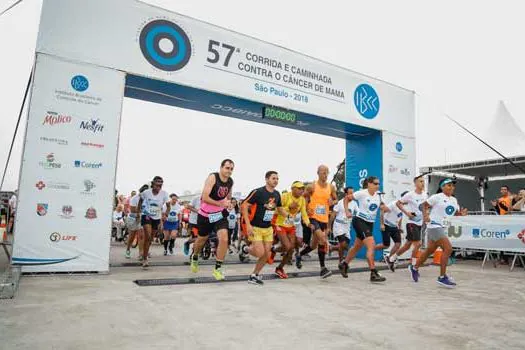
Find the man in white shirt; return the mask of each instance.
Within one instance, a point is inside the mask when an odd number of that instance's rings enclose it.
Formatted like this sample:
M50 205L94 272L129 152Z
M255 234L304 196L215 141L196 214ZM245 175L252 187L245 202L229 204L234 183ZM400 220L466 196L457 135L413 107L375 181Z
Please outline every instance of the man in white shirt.
M113 226L116 230L116 240L118 241L122 241L123 237L123 229L125 228L124 215L124 207L122 204L118 204L116 208L113 213Z
M414 178L415 189L407 193L397 202L397 206L402 213L407 216L406 235L406 242L400 249L387 260L389 266L396 261L398 256L401 256L412 247L411 264L415 264L417 258L417 254L421 246L423 220L421 206L429 196L424 192L425 188L425 184L423 176L419 176Z
M144 229L143 260L142 267L146 269L149 265L148 258L149 249L153 240L153 232L157 232L161 221L162 213L162 207L169 199L168 193L162 189L163 183L163 179L159 176L155 176L151 184L151 189L149 189L140 194L140 198L138 207L142 208L142 212L138 219L140 218L140 222Z
M348 248L350 240L350 234L352 218L354 214L356 214L358 208L357 204L353 199L354 192L353 187L346 187L344 190L345 196L335 205L331 214L329 227L332 227L332 231L334 236L338 241L337 249L339 254L339 263L341 263L344 257L344 253ZM347 208L345 208L344 202L347 202Z

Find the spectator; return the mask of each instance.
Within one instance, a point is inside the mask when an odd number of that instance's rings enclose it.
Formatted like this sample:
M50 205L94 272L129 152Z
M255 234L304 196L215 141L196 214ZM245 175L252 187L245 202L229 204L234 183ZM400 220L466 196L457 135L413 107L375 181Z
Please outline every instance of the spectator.
M495 200L491 201L491 203L498 215L505 215L509 213L512 207L512 198L510 194L509 187L505 185L501 186L500 190L501 196L497 201Z
M7 231L9 233L13 233L14 222L15 218L17 203L17 190L15 190L14 193L9 200L8 204L9 206L9 215Z
M136 191L134 190L133 190L130 195L130 196L124 199L124 212L126 216L129 215L130 211L130 202L131 198L132 198L136 195Z
M522 188L519 192L515 197L513 202L513 206L512 209L516 211L518 211L525 212L525 188Z
M122 204L118 204L113 214L113 227L116 228L116 240L121 241L122 241L123 237L123 230L125 226L124 216L124 212L123 211L124 207Z

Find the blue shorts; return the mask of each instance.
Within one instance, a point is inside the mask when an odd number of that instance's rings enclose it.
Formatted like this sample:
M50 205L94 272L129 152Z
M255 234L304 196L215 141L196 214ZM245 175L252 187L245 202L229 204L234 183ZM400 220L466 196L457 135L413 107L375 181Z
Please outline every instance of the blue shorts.
M163 230L170 231L174 231L179 229L179 221L174 222L166 221L165 221L163 225Z

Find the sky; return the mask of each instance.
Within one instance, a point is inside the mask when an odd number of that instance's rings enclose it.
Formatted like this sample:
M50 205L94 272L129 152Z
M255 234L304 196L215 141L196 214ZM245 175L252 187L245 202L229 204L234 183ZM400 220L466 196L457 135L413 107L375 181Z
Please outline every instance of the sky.
M518 124L525 130L525 101L523 94L525 52L521 44L525 28L521 1L449 1L429 2L401 0L395 1L345 1L327 0L322 2L286 1L266 0L263 6L247 5L245 1L151 0L145 2L261 39L416 91L417 166L469 161L464 158L482 146L444 117L443 111L476 133L484 135L492 119L499 100L503 100ZM245 192L263 184L265 170L277 170L280 174L280 190L288 187L295 179L312 180L318 164L326 163L332 171L345 157L343 140L264 125L134 100L126 99L123 108L117 177L117 189L127 193L158 174L164 177L167 191L179 193L199 191L208 172L217 170L222 158L230 157L236 161L235 178L237 191ZM5 164L24 91L33 61L42 0L26 0L0 18L0 165ZM18 180L25 118L24 114L3 189L15 189ZM159 151L151 152L137 141L146 136L157 138ZM206 149L199 146L199 138L217 139L217 147ZM0 11L15 1L0 0ZM140 164L147 157L147 167Z

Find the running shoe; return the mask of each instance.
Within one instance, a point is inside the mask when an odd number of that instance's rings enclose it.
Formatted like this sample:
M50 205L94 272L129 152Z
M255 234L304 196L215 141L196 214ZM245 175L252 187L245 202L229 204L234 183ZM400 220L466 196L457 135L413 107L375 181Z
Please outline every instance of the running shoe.
M168 255L168 251L166 250L165 249L163 255L166 256Z
M190 260L190 266L191 272L196 273L199 271L199 261L192 258Z
M338 265L338 267L340 272L343 278L348 278L348 264L344 261Z
M301 269L303 265L302 264L302 260L300 255L298 253L295 258L295 264L297 268L297 269Z
M381 282L385 282L386 280L387 279L383 276L378 273L380 272L372 271L371 270L370 280L371 282L376 283Z
M220 281L225 279L225 276L223 268L219 268L219 269L214 268L213 271L213 275L217 281Z
M143 261L142 266L143 269L147 269L149 267L149 263L147 259Z
M320 276L323 279L325 279L329 277L332 275L332 272L325 267L324 267L321 269Z
M139 262L142 262L143 261L143 257L141 254L138 258Z
M395 272L395 266L394 262L391 262L388 255L385 255L384 258L385 263L388 265L389 269L393 272Z
M408 269L411 275L411 279L415 282L418 282L419 276L419 272L411 263L408 267Z
M272 251L270 256L267 261L268 264L271 265L275 262L274 261L276 253L273 251Z
M151 253L148 253L148 258L151 258Z
M234 252L233 251L230 247L228 250L228 254L231 255L233 255Z
M174 253L173 248L169 248L169 253L170 255L174 255Z
M253 274L251 274L249 278L248 283L256 285L263 286L264 284L261 277Z
M280 279L287 279L288 277L289 276L285 273L284 269L280 268L276 268L275 273Z
M185 256L189 256L190 254L190 244L187 242L185 242L183 246L183 252Z
M125 254L125 258L128 259L132 258L131 257L131 255L130 250L126 250Z
M446 275L442 276L444 277L438 277L437 282L440 285L447 288L455 288L457 284Z

